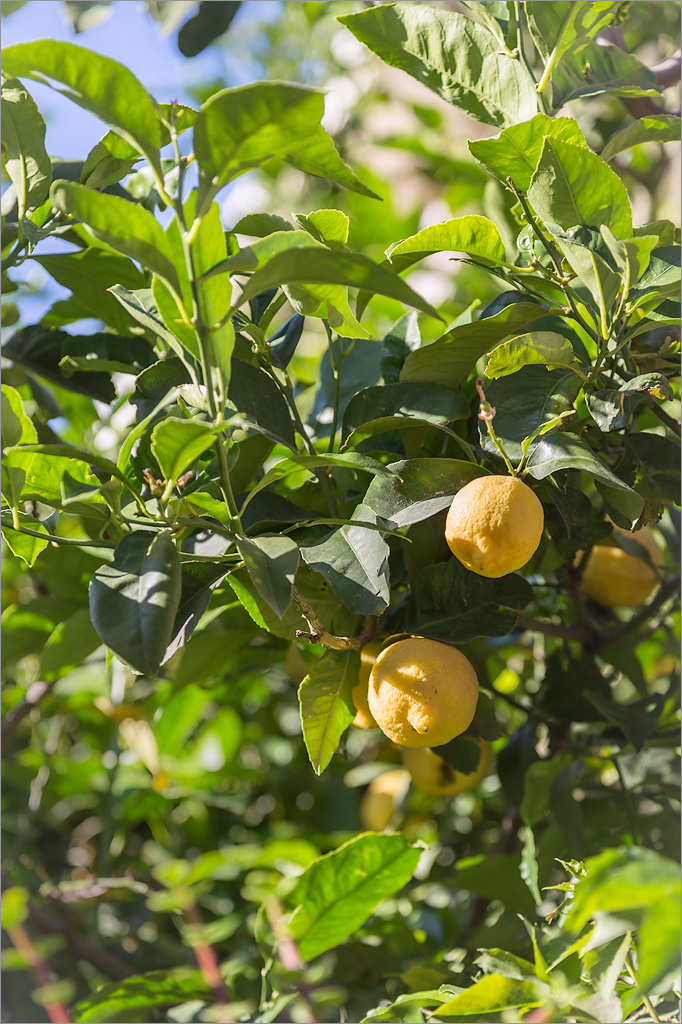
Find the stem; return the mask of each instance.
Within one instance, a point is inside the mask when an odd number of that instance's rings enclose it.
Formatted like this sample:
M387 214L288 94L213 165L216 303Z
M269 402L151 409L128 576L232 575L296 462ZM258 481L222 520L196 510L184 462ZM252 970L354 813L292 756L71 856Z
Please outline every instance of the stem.
M25 929L20 925L7 928L7 934L18 953L22 956L41 988L53 985L46 962L38 952ZM53 1024L71 1024L72 1019L67 1010L58 1000L46 1000L43 1005L46 1012Z
M190 943L198 965L205 982L212 990L217 1006L228 1010L229 1002L229 996L224 982L220 973L218 957L213 947L203 939L196 938ZM204 922L198 907L195 903L190 903L185 910L185 919L192 928L198 931L203 928ZM220 1019L224 1022L232 1022L235 1018L228 1012L223 1012Z
M625 783L624 777L622 771L618 758L614 757L612 762L616 769L619 779L625 805L626 813L631 833L633 844L640 845L641 840L637 826L636 817L632 802L631 794Z
M107 540L81 540L61 537L36 531L23 527L19 527L2 520L2 527L52 543L73 546L88 546L98 548L104 547L115 548L117 545L115 541Z
M181 234L187 272L193 299L193 324L200 346L202 374L207 392L210 416L215 424L220 421L213 387L210 332L204 321L201 309L200 290L190 243L182 200L182 187L184 179L185 164L180 154L174 120L176 116L172 112L171 117L172 124L171 133L175 156L179 169L178 193L171 202L181 228ZM242 527L230 480L226 449L220 436L217 436L215 444L220 473L220 486L230 518L236 532L242 533ZM221 408L220 417L224 414Z
M624 964L627 971L638 990L644 1004L654 1024L660 1024L661 1020L656 1011L648 996L644 994L641 990L630 953L625 958Z
M527 72L532 81L535 81L535 77L525 53L523 38L523 25L524 3L517 0L514 4L517 26L517 48L520 62ZM548 113L547 107L543 93L546 83L540 89L540 85L536 85L536 89L539 103L542 112L546 114Z
M297 944L290 935L285 923L283 910L278 901L273 899L264 906L277 942L277 953L284 968L288 971L298 972L303 971L304 967ZM300 981L298 985L298 991L305 1005L309 1018L309 1024L317 1024L317 1017L310 997L311 989L307 983Z
M508 471L512 477L516 477L517 473L510 461L501 442L497 436L493 426L492 421L496 413L496 409L487 401L483 387L483 380L479 377L476 381L476 386L479 396L481 404L481 408L478 415L481 420L485 421L491 439L498 449L504 461Z
M573 296L564 280L562 265L562 256L558 249L546 236L540 227L529 206L525 195L514 183L511 177L507 177L507 184L521 205L528 223L538 239L542 243L553 262L559 279L556 283L563 292L571 308L573 318L577 321L594 341L599 344L601 339L595 330L589 326L578 310Z
M369 634L364 633L357 637L339 637L329 633L311 606L298 589L294 586L292 590L292 599L295 606L307 621L310 629L310 633L300 630L295 631L297 638L306 640L312 643L321 643L325 648L335 650L360 650L367 641Z

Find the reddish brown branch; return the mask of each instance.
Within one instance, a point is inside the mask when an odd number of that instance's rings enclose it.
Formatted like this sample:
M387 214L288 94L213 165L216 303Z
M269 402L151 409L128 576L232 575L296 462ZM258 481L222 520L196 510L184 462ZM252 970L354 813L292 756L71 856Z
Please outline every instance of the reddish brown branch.
M35 978L40 988L48 990L55 983L52 979L46 962L35 947L27 932L22 925L18 924L6 929L10 940ZM72 1020L65 1006L56 998L44 998L43 1006L52 1024L72 1024Z

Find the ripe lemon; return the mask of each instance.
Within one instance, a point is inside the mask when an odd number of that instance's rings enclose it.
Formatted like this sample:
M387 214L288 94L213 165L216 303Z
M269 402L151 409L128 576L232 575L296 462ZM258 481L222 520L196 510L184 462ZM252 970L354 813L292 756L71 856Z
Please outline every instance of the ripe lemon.
M402 761L410 774L413 784L419 789L433 796L451 796L475 789L488 773L493 759L492 745L487 741L478 740L481 750L479 763L476 769L469 773L457 771L429 748L413 749L406 749L401 752Z
M658 573L650 564L618 547L596 545L590 553L581 581L581 590L595 602L605 607L636 607L643 604L660 581ZM650 530L645 527L634 535L615 526L614 532L633 539L647 551L654 565L661 565L661 552Z
M383 774L372 781L363 795L360 805L360 817L365 830L383 832L388 825L401 798L408 788L410 776L409 772L404 769L394 769Z
M382 646L381 641L373 641L363 647L360 654L361 662L359 673L359 681L350 693L357 713L351 724L362 729L374 728L376 723L370 711L368 703L368 691L370 671Z
M465 730L472 721L477 705L479 686L473 666L461 652L446 644L414 636L394 643L380 653L371 669L368 696L369 708L377 724L389 739L405 747L427 747L445 744Z
M488 578L498 578L515 571L527 563L539 546L544 524L544 515L541 503L532 490L520 480L514 477L490 475L474 479L462 488L454 497L447 516L445 537L450 550L469 570Z

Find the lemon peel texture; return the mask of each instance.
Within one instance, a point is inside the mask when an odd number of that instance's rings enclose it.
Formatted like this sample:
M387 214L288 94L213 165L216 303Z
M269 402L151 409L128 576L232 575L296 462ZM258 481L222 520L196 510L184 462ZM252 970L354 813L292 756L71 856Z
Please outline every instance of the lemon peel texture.
M527 563L539 546L544 526L544 515L541 503L533 491L519 479L509 476L490 476L473 479L455 495L447 516L445 537L450 550L469 570L487 578L498 578L515 571Z
M369 729L377 726L369 708L368 701L368 694L369 680L371 669L382 647L382 641L372 641L363 647L360 653L361 662L359 672L359 682L352 688L351 695L356 712L352 725L362 729Z
M478 699L479 685L473 666L461 652L446 644L424 638L414 637L396 642L381 652L371 670L368 697L369 708L377 724L389 739L403 746L412 748L438 746L446 743L466 730L473 719Z

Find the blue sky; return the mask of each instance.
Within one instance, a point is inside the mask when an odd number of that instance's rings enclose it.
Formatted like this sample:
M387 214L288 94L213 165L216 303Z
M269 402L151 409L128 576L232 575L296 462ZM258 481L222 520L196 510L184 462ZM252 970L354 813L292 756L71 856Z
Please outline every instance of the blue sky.
M30 0L25 6L2 20L3 48L22 42L44 39L71 41L119 61L127 66L158 101L169 101L174 98L191 103L190 85L222 79L226 86L241 84L252 79L252 66L246 54L243 62L235 65L233 53L228 66L226 54L220 47L209 47L195 58L184 58L177 49L177 32L163 37L160 25L147 13L145 5L137 0L115 0L108 18L93 28L76 35L65 13L62 3L55 0ZM47 121L47 152L66 158L82 158L107 130L101 122L48 87L34 82L26 82L30 91ZM234 23L247 18L259 21L276 17L281 3L262 0L249 0L241 6Z

